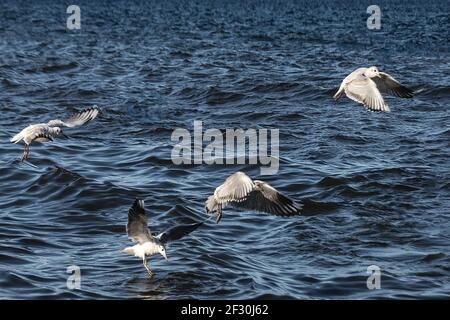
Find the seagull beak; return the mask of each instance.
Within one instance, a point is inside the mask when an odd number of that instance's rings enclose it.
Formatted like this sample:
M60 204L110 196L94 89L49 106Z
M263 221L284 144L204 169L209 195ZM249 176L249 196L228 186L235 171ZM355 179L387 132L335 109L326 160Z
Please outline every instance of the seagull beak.
M168 258L165 252L164 255L163 255L166 261L168 261Z
M61 134L64 138L69 139L69 138L66 134L62 133Z

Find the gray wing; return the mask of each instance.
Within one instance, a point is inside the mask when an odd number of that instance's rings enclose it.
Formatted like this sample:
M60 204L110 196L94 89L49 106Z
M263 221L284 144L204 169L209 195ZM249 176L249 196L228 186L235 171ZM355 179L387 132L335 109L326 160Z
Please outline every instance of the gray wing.
M180 225L176 226L169 229L158 235L157 234L157 238L163 243L166 243L172 241L178 240L194 231L195 230L203 224L203 222L198 223Z
M128 238L134 242L138 242L138 243L142 244L151 240L151 237L147 222L148 218L145 212L144 207L144 201L142 200L136 199L131 207L128 212L128 221L126 229L127 229Z
M345 91L346 95L351 99L364 105L368 109L372 111L382 111L386 112L390 111L390 110L387 104L385 104L384 100L374 81L368 78L364 77L360 77L346 84Z
M62 121L58 119L52 120L48 122L49 127L50 126L65 126L71 128L83 125L96 118L99 112L99 108L96 106L91 107L93 108L85 109L74 114L69 118L66 120Z
M414 91L406 87L401 84L390 75L382 72L380 72L380 78L375 77L371 79L376 83L379 90L386 93L399 97L404 98L413 98Z
M231 205L239 208L263 212L279 216L290 216L299 215L301 212L302 205L293 201L280 193L274 188L265 182L256 180L255 182L256 186L255 190L252 191L244 201L236 202L230 202Z

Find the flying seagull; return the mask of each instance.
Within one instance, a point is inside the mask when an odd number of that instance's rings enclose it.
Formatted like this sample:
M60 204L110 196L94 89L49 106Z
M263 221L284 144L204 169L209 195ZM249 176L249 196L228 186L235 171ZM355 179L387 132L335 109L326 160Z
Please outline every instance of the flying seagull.
M235 207L243 209L247 209L260 212L264 212L279 216L290 216L299 215L302 205L293 201L280 193L274 188L265 182L258 180L253 181L244 172L236 172L227 178L223 184L216 188L214 194L209 197L205 203L205 207L207 214L212 214L217 211L216 223L220 222L222 215L222 211L227 203Z
M150 278L152 278L153 274L147 262L147 256L151 256L160 253L167 261L166 249L165 247L168 242L177 240L197 229L203 222L175 226L157 235L152 235L148 227L148 218L144 208L144 201L142 200L136 199L128 212L128 222L126 227L128 238L137 244L131 247L127 247L121 251L135 256L141 258Z
M46 123L32 124L27 127L10 139L10 142L15 143L15 144L23 140L25 144L24 150L21 161L28 159L29 153L29 146L33 141L42 142L53 141L53 138L59 135L65 136L61 127L66 127L71 128L85 124L93 119L98 115L99 111L98 106L93 106L92 108L86 109L73 114L69 119L63 121L58 119L52 120Z
M364 105L368 109L372 111L388 112L390 111L389 107L385 102L380 92L386 93L403 98L412 98L414 93L412 90L404 86L387 73L379 72L378 68L374 66L367 68L359 68L348 75L342 82L338 91L334 96L334 98L337 102L344 92L346 96L355 101Z

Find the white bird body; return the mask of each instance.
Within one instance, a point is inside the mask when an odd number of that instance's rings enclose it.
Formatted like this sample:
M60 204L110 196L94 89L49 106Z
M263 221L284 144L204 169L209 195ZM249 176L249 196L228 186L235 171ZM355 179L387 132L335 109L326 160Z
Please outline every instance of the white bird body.
M402 85L390 75L379 71L377 67L373 66L369 68L359 68L347 75L341 83L340 88L334 96L336 102L345 93L346 96L354 101L363 104L368 109L372 111L380 111L389 112L390 108L385 102L380 92L384 92L403 98L411 98L413 95L413 91Z
M62 129L58 127L52 127L45 123L40 123L38 124L32 124L23 129L23 130L10 139L10 142L15 143L15 144L23 140L27 145L31 144L33 141L42 142L49 141L50 139L45 137L44 135L48 135L49 137L53 137L59 135ZM44 134L40 137L39 137L39 134Z
M146 242L142 244L137 244L131 247L128 247L123 250L123 252L133 255L139 258L144 259L147 257L145 256L151 256L160 253L160 245L153 242Z
M147 262L147 256L151 256L157 254L161 254L168 261L165 246L167 242L178 240L198 228L203 222L186 225L178 225L167 230L155 236L152 235L148 227L148 217L144 207L144 201L137 198L129 209L128 214L128 220L126 228L128 238L132 241L137 243L136 245L123 249L122 252L130 254L142 259L143 264L147 271L150 278L154 275L153 274Z
M67 120L63 121L58 119L51 120L46 123L31 124L12 137L9 142L16 144L21 141L24 141L25 145L22 161L28 159L29 151L29 146L33 141L42 142L53 141L53 138L63 133L61 127L66 127L71 128L82 125L94 119L98 115L99 111L98 106L93 107L82 111L75 114Z

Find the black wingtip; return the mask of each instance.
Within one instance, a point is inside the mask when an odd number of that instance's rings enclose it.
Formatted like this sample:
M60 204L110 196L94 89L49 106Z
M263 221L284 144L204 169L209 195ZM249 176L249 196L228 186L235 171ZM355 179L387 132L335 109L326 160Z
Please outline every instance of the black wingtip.
M190 232L194 231L195 230L200 227L200 226L204 224L204 223L202 220L201 222L197 222L186 225L186 227L189 227Z
M394 91L394 93L398 96L402 98L413 98L414 94L414 91L409 88L402 86L403 87L396 88Z
M138 207L143 209L144 207L144 200L137 198L135 198L135 200L134 205L138 206Z
M337 103L342 96L343 96L344 92L338 93L340 94L336 93L333 97L335 103Z
M93 118L92 114L89 114L89 118L88 119L87 118L85 123L87 123L91 121L97 117L101 112L102 110L96 105L93 106L79 110L74 110L76 111L72 113L71 118L78 117L83 114L87 114L95 110L97 111L97 113Z
M99 114L102 112L102 109L96 105L92 106L89 110L97 110Z
M96 105L91 106L93 107L89 107L82 110L79 112L84 112L94 110L100 111L101 109Z
M205 223L202 221L200 222L195 222L195 223L179 225L168 230L160 235L160 241L163 243L180 239L185 236L189 234Z
M145 213L144 206L144 200L138 199L140 198L135 198L135 199L130 209L129 208L129 213L132 214L143 214Z
M200 222L194 223L195 227L197 228L204 224L204 222L202 221Z

